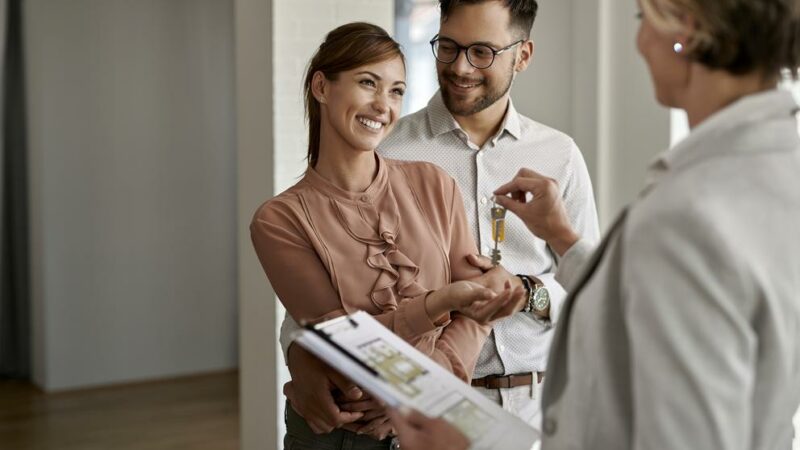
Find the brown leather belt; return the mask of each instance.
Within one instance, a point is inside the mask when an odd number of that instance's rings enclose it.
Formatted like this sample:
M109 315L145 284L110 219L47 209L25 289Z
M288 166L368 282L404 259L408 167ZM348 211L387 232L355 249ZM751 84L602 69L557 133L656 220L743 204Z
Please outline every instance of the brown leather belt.
M471 385L475 387L482 387L488 389L495 389L512 388L522 386L531 385L533 380L533 373L524 373L520 374L514 374L505 376L493 375L478 379L473 379ZM544 372L537 372L537 383L540 383L544 377Z

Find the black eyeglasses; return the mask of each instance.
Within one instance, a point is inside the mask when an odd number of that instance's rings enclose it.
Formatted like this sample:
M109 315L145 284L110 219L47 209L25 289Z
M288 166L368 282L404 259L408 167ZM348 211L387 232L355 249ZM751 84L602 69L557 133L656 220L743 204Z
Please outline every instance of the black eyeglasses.
M472 44L468 46L463 46L448 38L440 38L438 33L430 42L433 53L436 59L440 62L446 64L452 63L456 61L461 51L465 51L467 60L471 65L477 69L485 69L491 66L496 56L523 42L523 38L503 48L496 50L484 44Z

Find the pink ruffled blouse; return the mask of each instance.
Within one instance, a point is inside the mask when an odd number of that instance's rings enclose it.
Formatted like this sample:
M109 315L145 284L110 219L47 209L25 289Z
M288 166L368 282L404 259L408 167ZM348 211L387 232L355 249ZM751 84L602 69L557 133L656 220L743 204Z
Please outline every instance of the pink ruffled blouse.
M389 160L378 157L378 175L364 192L348 192L335 187L311 168L297 184L265 203L257 210L250 227L252 240L258 257L278 297L295 320L315 322L362 310L371 314L387 327L463 379L469 380L483 342L491 329L460 315L444 316L433 322L428 317L423 303L426 294L451 282L476 277L481 272L468 264L465 256L478 253L467 224L461 195L454 180L436 166L428 163Z

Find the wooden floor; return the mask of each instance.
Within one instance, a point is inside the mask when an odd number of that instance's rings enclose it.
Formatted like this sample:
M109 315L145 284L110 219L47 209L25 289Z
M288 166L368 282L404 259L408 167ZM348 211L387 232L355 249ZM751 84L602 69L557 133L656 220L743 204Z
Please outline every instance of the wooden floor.
M0 450L176 450L180 449L203 450L237 450L239 445L238 375L235 371L222 374L208 375L179 379L46 395L26 383L0 380Z

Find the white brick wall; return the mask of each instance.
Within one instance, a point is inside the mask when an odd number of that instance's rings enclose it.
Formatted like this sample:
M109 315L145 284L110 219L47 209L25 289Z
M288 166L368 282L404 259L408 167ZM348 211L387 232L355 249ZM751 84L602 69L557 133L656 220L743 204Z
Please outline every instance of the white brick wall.
M280 192L295 183L304 172L306 165L305 158L307 151L307 132L304 120L302 82L306 65L326 34L337 26L354 21L367 21L378 25L393 33L394 5L393 0L275 0L273 13L274 35L274 109L276 192Z

